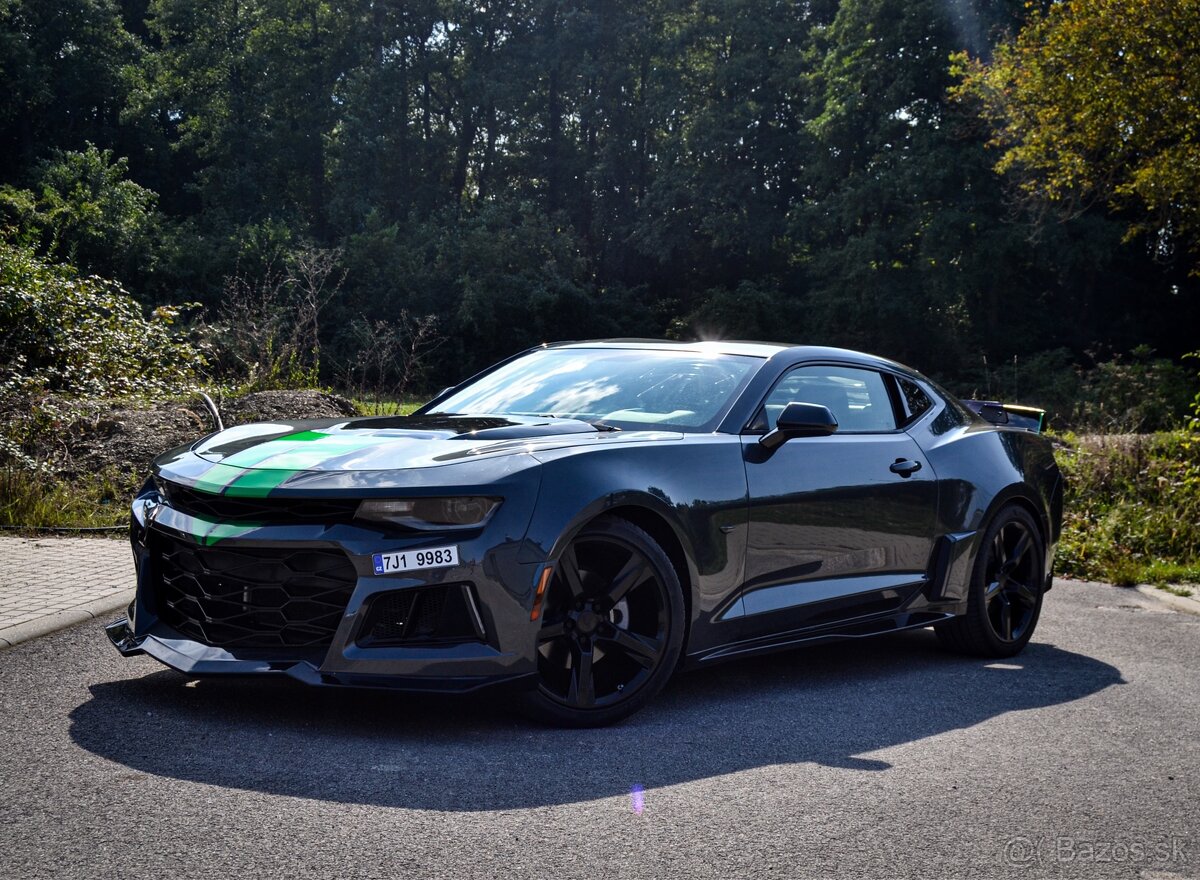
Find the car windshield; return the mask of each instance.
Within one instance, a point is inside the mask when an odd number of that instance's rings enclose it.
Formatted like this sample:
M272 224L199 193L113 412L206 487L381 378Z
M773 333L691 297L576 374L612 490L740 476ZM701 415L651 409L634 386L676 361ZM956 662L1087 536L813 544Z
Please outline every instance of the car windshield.
M674 430L711 431L763 360L757 357L690 351L567 348L537 350L500 367L436 404L435 412L451 414L492 414L580 419L624 429L667 428Z

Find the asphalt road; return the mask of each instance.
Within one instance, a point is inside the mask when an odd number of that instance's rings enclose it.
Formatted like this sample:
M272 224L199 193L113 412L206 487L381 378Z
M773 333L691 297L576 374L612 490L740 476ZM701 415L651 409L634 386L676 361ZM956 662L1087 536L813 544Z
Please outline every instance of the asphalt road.
M122 660L93 622L0 653L0 877L490 877L587 878L882 877L1200 877L1200 618L1173 612L1126 589L1062 582L1049 594L1035 642L1013 662L989 663L943 654L927 631L743 661L677 678L655 705L617 728L570 733L533 726L508 714L502 703L314 690L290 682L190 681L144 657Z

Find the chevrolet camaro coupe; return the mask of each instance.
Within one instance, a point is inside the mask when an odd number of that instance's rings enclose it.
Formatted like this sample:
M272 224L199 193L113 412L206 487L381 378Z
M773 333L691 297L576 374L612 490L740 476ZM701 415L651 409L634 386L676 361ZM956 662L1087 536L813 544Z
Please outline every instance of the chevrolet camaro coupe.
M1064 483L1037 418L995 402L967 406L912 369L870 355L829 348L752 343L616 340L546 345L521 353L445 391L410 416L250 424L223 430L161 456L132 506L131 537L138 575L137 597L107 634L123 655L147 654L190 676L249 675L288 677L310 684L446 691L512 686L531 713L556 725L589 726L614 722L646 704L677 670L784 648L929 626L953 650L997 658L1020 652L1035 630L1060 531Z

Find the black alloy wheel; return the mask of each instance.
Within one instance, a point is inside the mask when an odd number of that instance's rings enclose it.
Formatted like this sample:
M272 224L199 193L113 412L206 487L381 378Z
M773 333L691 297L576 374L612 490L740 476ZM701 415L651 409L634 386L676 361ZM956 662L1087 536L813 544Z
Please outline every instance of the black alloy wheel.
M543 601L537 649L538 687L529 696L529 708L540 718L560 725L595 726L611 723L637 710L662 689L677 664L683 639L683 598L678 578L665 552L645 532L623 519L601 518L586 526L569 544L557 561Z
M963 616L939 625L936 631L944 645L960 652L993 657L1011 656L1019 652L1030 639L1040 614L1043 592L1045 550L1039 527L1032 516L1023 507L1013 506L1003 507L982 536L968 597L968 611Z
M1020 639L1035 618L1039 606L1040 588L1037 582L1040 575L1040 565L1034 557L1035 541L1034 534L1024 522L1014 519L1005 523L994 535L984 579L985 584L984 597L989 622L996 637L1005 642L1014 642Z

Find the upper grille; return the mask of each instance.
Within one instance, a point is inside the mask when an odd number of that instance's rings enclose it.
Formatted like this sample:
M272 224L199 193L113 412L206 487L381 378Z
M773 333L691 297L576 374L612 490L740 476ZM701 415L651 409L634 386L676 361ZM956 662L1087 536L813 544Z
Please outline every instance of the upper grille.
M347 523L353 520L360 500L353 498L261 498L228 496L195 490L178 484L162 481L162 487L168 503L180 512L212 521L248 524L290 524L319 523L328 524Z
M323 548L274 549L221 546L206 547L153 532L151 550L155 564L156 606L160 619L187 637L213 646L231 648L327 648L332 641L357 580L356 570L342 551Z

